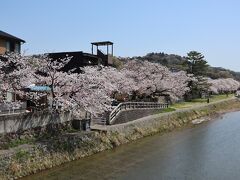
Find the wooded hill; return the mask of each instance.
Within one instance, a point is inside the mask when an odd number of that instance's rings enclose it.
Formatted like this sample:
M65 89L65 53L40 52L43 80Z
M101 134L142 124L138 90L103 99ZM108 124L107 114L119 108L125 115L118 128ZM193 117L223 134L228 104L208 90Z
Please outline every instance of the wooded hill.
M186 70L188 69L188 65L186 57L183 57L178 55L161 53L150 53L145 56L140 56L131 58L131 59L135 59L136 58L142 60L147 60L151 62L159 63L171 69L172 70ZM206 75L209 77L213 79L224 78L233 78L239 81L240 81L240 72L235 72L231 70L225 69L221 67L213 67L209 66L207 69Z

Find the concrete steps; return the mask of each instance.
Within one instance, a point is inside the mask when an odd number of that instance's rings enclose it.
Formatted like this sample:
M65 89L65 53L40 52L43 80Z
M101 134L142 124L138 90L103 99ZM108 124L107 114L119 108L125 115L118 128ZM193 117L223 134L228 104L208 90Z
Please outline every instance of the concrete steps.
M94 125L106 125L106 118L104 117L95 117L91 119L91 124Z

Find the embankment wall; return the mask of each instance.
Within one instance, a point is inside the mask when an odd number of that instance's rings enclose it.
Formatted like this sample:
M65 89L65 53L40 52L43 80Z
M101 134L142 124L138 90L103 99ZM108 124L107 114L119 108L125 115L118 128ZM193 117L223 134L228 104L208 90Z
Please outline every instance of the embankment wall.
M0 134L9 133L15 133L19 131L22 131L35 128L38 127L43 127L49 124L59 124L71 121L72 117L70 113L66 112L61 114L53 113L46 111L42 111L44 112L24 113L9 114L4 115L0 115Z

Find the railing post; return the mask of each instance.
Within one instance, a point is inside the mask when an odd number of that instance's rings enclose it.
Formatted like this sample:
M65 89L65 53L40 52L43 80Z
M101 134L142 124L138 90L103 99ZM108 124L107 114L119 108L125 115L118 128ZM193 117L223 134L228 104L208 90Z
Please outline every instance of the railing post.
M110 125L111 116L110 118L110 116L106 116L108 117L106 120L106 125Z

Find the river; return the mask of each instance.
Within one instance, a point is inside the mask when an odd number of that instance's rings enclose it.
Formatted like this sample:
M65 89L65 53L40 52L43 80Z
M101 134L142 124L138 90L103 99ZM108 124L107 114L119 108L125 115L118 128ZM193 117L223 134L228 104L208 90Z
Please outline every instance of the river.
M214 179L219 180L223 179L232 180L240 179L240 112L235 112L227 114L220 118L200 125L193 128L186 128L173 132L162 135L157 135L139 140L130 144L124 145L115 149L103 152L74 162L68 163L62 166L31 176L24 178L26 180L81 180L106 180L110 179L125 180L173 180L198 180Z

